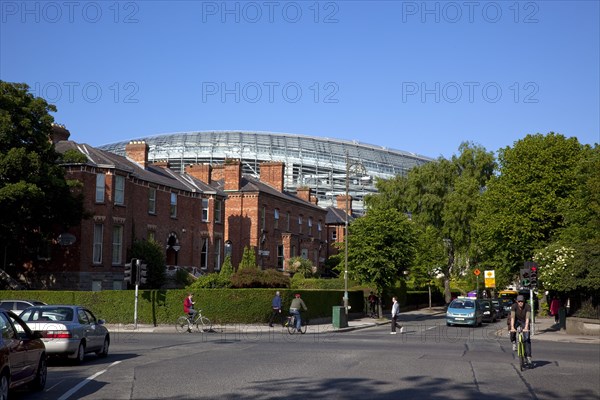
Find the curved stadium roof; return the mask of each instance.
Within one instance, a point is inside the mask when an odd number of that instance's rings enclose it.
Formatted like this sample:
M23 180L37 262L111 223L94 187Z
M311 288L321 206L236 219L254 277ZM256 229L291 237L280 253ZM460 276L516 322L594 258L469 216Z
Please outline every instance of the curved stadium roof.
M349 193L353 198L353 209L360 212L363 208L362 197L369 193L377 193L374 184L376 178L390 178L399 174L403 175L413 167L433 160L430 158L412 153L359 142L304 135L262 132L232 131L203 131L166 134L137 138L131 140L144 140L149 146L149 162L168 160L172 170L181 172L185 165L200 163L220 164L227 158L241 159L244 173L259 177L259 164L264 161L283 161L285 165L285 189L294 193L299 186L309 186L318 199L321 207L336 206L335 197L346 192L346 171L349 170ZM125 156L125 147L129 140L101 146L101 149Z

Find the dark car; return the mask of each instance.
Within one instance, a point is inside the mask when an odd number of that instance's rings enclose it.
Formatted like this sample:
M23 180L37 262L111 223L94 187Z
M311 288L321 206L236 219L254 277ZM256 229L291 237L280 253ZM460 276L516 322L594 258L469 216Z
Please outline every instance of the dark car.
M41 339L39 332L32 332L27 325L20 318L10 311L0 309L0 330L1 334L0 347L0 399L7 399L9 390L27 385L35 390L40 391L45 388L47 373L47 358L44 344Z
M492 304L492 300L488 299L481 299L477 300L481 307L483 314L483 321L488 322L496 322L497 318L496 310Z
M504 300L502 299L493 299L491 300L493 305L496 310L497 318L501 319L506 317L507 313L504 307Z

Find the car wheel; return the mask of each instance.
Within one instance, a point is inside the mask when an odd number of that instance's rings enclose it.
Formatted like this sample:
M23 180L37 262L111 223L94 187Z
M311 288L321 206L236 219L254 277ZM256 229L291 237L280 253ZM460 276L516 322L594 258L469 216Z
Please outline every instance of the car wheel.
M47 359L45 354L43 354L39 362L37 371L35 379L32 383L32 388L36 391L41 391L45 388L47 377Z
M7 374L3 374L0 378L0 400L6 400L8 399L9 381L8 376Z
M108 336L106 336L101 350L97 351L96 354L100 357L107 357L108 355L110 341Z
M78 365L82 363L84 359L85 355L85 346L83 342L80 342L76 355L73 359L73 363Z

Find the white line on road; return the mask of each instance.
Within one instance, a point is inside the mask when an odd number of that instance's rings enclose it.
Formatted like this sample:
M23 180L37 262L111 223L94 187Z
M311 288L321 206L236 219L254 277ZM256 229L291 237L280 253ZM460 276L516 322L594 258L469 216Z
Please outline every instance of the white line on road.
M121 362L122 361L116 361L111 364L105 369L96 373L91 376L87 378L71 389L58 399L59 400L66 400L80 389L85 385L108 370L108 369L117 364Z

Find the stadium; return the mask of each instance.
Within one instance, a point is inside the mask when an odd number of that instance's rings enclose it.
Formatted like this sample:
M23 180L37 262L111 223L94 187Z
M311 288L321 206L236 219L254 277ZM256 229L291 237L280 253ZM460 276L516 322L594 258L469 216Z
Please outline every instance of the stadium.
M186 165L199 163L222 164L225 159L241 159L244 174L259 177L259 163L266 161L281 161L285 163L285 190L295 193L298 187L310 187L318 199L318 205L322 207L336 206L336 196L348 192L353 198L353 210L360 214L363 209L363 197L370 193L376 193L375 182L376 178L388 179L398 175L404 175L413 167L433 160L430 158L412 153L359 142L304 135L262 132L230 131L203 131L195 132L164 134L133 139L145 141L149 146L148 162L167 161L174 171L181 172ZM129 140L101 146L98 148L125 156L125 147Z

